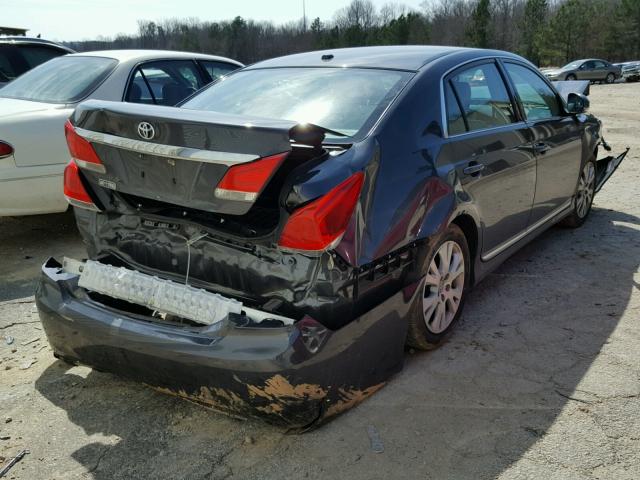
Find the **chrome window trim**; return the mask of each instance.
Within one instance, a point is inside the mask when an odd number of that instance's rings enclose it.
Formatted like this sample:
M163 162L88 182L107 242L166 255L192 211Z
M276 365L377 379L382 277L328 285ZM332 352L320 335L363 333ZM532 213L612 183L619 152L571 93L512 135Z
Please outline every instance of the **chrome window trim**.
M569 199L561 205L539 220L535 223L529 226L517 234L480 257L482 261L489 261L525 237L529 234L563 212L571 206L573 200Z
M196 149L185 147L153 143L84 129L76 127L75 129L78 135L91 142L106 145L131 151L138 153L158 156L168 158L193 161L216 164L221 164L229 166L248 162L259 159L261 156L254 154L246 154Z
M498 132L504 130L509 130L514 127L523 128L529 125L524 121L519 121L514 123L492 127L484 128L461 133L452 135L445 138L451 139L463 137L472 135L478 133L494 132Z

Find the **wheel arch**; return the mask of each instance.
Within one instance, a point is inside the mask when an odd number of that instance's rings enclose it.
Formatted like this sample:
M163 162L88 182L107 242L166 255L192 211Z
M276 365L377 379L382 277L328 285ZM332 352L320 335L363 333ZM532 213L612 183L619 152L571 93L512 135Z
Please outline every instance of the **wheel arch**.
M470 256L469 263L471 270L470 272L471 284L475 284L475 265L480 246L480 230L473 216L467 213L460 213L451 220L450 224L454 224L460 228L465 236L468 245Z

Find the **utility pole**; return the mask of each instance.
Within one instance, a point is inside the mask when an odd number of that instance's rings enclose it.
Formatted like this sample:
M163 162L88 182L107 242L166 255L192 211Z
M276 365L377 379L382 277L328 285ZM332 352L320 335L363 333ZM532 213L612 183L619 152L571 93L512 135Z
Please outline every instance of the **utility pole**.
M303 31L306 32L307 30L306 11L306 4L305 0L302 0L303 8Z

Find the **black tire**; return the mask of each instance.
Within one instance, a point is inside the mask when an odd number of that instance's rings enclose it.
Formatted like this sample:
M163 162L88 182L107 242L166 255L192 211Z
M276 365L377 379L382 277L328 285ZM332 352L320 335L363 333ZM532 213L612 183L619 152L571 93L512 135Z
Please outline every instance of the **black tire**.
M595 159L592 158L585 163L581 170L580 176L573 201L573 209L571 213L561 221L560 225L570 228L577 228L583 225L590 213L595 193L595 174L596 170ZM585 169L589 168L591 166L593 174L593 179L589 186L591 193L586 200L586 208L580 208L580 197L584 197L584 193L580 191L581 189L581 180L585 172Z
M411 347L422 350L430 350L438 347L454 328L463 310L465 300L470 288L470 276L471 260L467 240L461 229L457 225L452 224L430 245L419 263L419 279L425 279L431 263L441 246L450 241L456 242L461 252L464 262L463 282L459 304L452 319L446 328L442 331L435 333L428 328L423 309L423 302L429 288L423 280L420 284L420 290L410 311L408 328L407 343ZM449 285L445 281L443 286L449 291ZM441 293L437 292L436 297Z
M565 79L567 81L573 81L577 80L577 78L575 74L568 74Z
M608 84L611 84L615 82L615 74L611 72L607 74L605 82Z

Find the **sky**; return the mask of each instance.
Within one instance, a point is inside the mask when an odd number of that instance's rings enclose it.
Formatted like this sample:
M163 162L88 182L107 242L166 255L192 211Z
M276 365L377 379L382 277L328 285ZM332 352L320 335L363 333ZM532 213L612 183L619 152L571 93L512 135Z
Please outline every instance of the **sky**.
M27 28L30 36L41 34L43 38L60 41L85 40L102 37L112 37L119 33L136 34L138 20L150 20L155 21L171 18L196 18L202 21L216 21L234 18L239 15L247 19L262 20L269 20L275 23L283 23L302 18L302 0L130 0L0 0L0 26ZM335 11L347 5L350 0L305 0L307 19L319 17L323 20L331 19ZM423 0L405 0L400 3L418 9ZM372 0L378 8L391 0Z

